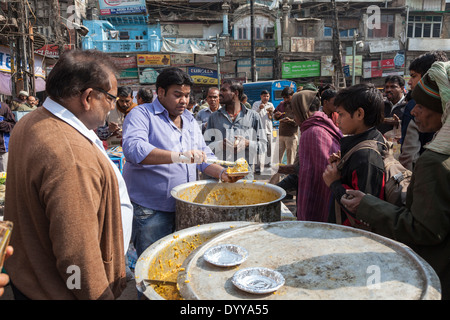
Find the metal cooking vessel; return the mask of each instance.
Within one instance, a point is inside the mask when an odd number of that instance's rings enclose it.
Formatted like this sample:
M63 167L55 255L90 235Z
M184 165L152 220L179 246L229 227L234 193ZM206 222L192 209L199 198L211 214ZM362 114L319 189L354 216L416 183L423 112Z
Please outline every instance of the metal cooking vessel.
M202 180L183 184L172 189L171 194L176 200L176 215L175 222L176 230L180 230L186 228L198 225L216 222L227 221L275 222L281 220L281 200L285 197L286 193L283 189L275 185L258 181L241 180L235 183L223 183L212 180ZM229 196L228 201L224 201L223 196ZM217 197L219 201L212 201Z
M135 268L135 278L137 289L144 294L145 297L151 300L170 300L170 297L163 294L156 285L150 285L142 280L144 279L169 280L176 282L179 271L184 260L198 247L215 236L224 232L228 232L240 227L251 225L251 222L235 221L230 222L224 222L201 225L185 229L166 236L154 243L145 250L138 259Z

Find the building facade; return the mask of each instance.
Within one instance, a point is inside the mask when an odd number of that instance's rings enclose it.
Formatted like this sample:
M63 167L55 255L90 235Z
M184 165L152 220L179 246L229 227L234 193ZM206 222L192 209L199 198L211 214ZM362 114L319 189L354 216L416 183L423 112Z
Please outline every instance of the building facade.
M56 58L61 51L77 47L100 50L111 54L121 70L119 84L135 87L148 86L153 88L159 69L169 66L184 68L193 78L196 84L194 90L197 97L202 98L209 86L218 86L224 78L233 78L244 82L274 79L290 79L300 85L311 82L317 85L332 83L341 87L336 75L342 74L346 85L362 82L371 82L382 88L386 75L397 74L409 79L408 65L414 58L431 49L450 51L450 0L359 0L353 1L331 0L137 0L122 2L90 0L40 1L28 0L30 11L28 18L33 24L35 51L37 55ZM60 21L56 26L55 19Z

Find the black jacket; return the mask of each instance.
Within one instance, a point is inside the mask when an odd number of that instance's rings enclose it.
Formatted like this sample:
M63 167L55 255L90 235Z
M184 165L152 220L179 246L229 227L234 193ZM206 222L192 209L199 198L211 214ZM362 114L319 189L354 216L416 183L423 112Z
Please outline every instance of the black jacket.
M392 108L393 104L389 101L385 100L384 103L385 108L384 109L384 118L389 118L394 116L394 114L398 116L400 120L401 119L403 118L403 113L405 109L406 104L405 100L398 105L392 110ZM393 129L395 127L391 124L385 123L384 122L379 125L378 125L377 129L383 134Z
M365 193L371 194L377 197L384 199L384 182L385 172L383 159L381 155L375 151L370 149L361 149L352 154L341 170L341 179L332 183L330 187L332 192L333 197L330 205L329 222L335 222L334 200L340 201L341 197L346 193L346 189L352 189L359 190ZM341 146L341 159L352 147L365 140L375 140L381 142L378 145L378 150L382 155L384 151L384 139L381 133L375 128L371 128L365 132L357 135L343 137L340 142Z

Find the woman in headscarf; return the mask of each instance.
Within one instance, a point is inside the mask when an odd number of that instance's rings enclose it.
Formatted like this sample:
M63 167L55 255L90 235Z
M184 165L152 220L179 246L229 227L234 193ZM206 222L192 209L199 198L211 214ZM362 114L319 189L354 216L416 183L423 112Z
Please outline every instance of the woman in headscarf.
M300 128L301 133L299 143L298 153L299 161L298 184L297 207L297 220L326 222L328 219L328 207L330 196L330 190L323 180L322 175L328 163L328 159L330 155L338 151L340 147L339 142L342 136L339 129L327 115L319 110L320 104L320 100L315 91L304 90L294 94L291 103L294 115L294 120Z
M375 233L397 240L409 246L433 267L440 279L443 299L450 299L450 130L450 62L435 62L415 87L411 94L417 103L412 112L420 132L437 132L432 141L425 146L425 150L418 159L414 168L412 179L407 192L406 206L398 207L370 195L354 190L347 190L347 194L351 195L352 199L341 199L341 203L350 211L354 213L356 218L365 221Z

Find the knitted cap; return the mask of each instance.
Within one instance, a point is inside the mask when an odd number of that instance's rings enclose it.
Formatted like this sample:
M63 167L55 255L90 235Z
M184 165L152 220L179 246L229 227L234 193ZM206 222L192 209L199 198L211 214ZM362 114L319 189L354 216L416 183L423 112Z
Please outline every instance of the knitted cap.
M425 74L417 84L412 92L412 96L416 103L439 113L443 113L441 98L438 85L430 79L428 74Z

